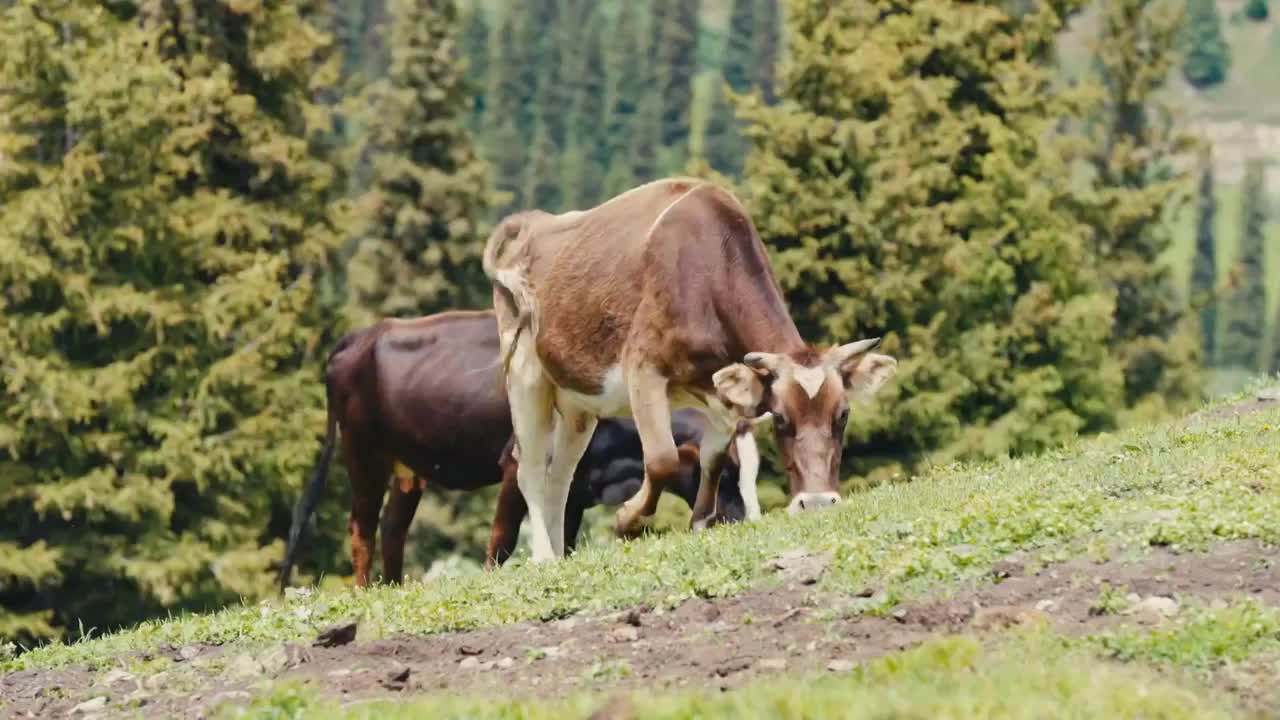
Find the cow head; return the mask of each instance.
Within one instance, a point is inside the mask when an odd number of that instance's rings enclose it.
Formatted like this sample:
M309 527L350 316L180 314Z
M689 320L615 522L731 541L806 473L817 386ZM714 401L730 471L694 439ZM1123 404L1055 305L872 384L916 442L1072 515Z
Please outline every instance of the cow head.
M878 337L841 345L822 352L810 349L790 354L751 352L742 361L716 371L713 380L719 399L745 416L755 418L767 413L772 415L775 435L787 473L792 500L788 508L790 512L826 507L840 501L838 472L851 401L870 399L896 371L897 361L890 356L870 352L881 343Z

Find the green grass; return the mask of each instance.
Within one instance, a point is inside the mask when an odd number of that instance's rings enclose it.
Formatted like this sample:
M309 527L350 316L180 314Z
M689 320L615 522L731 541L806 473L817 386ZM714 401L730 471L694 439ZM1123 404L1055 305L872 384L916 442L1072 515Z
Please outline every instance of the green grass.
M587 543L575 556L548 565L516 565L441 582L324 593L160 621L75 644L47 646L0 663L0 672L83 662L105 667L118 655L169 643L220 642L251 648L310 637L331 623L359 616L362 641L401 632L423 634L641 605L672 606L691 598L732 595L755 583L776 581L765 560L795 547L831 551L834 557L818 588L849 597L838 613L887 612L898 603L983 572L1012 551L1026 552L1034 562L1064 559L1105 541L1125 548L1161 544L1195 549L1215 539L1254 538L1280 543L1280 410L1270 410L1232 420L1220 420L1190 428L1178 422L1095 438L1042 456L981 465L935 468L912 483L887 485L854 495L838 509L792 517L772 512L757 523L718 527L698 536L683 531L634 542ZM852 597L870 584L885 591L869 600Z
M1180 686L1143 668L1100 663L1097 658L1048 634L1032 632L1011 638L999 648L985 647L971 636L955 636L931 640L915 648L880 658L843 674L775 679L728 693L698 691L633 695L631 703L635 718L825 718L848 717L906 718L1230 718L1229 706L1201 688ZM340 708L293 688L280 688L243 711L226 712L225 717L270 718L365 718L514 719L531 720L585 717L608 701L607 696L584 694L560 701L545 702L441 696L405 702L377 702Z

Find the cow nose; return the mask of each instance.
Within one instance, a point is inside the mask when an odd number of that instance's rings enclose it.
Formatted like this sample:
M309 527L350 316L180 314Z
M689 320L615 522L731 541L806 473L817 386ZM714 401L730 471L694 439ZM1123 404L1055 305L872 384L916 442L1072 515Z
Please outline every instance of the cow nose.
M795 496L788 507L788 513L795 513L801 511L814 510L829 507L841 501L840 495L836 492L803 492Z

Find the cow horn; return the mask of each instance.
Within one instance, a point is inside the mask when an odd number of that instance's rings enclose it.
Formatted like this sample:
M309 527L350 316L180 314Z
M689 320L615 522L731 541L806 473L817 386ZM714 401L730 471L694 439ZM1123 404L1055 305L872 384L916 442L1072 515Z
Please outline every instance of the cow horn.
M743 363L751 368L776 373L781 357L775 353L757 352L751 352L744 356Z
M880 345L882 337L874 337L860 340L837 347L828 352L825 362L828 366L838 370L850 360L873 350Z

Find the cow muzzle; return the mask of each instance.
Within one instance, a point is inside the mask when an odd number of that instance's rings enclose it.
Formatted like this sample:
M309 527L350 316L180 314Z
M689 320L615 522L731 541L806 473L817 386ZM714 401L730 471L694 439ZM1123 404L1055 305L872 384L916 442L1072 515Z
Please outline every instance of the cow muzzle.
M788 506L788 513L793 514L802 511L822 509L835 505L842 500L838 492L803 492L796 495Z

